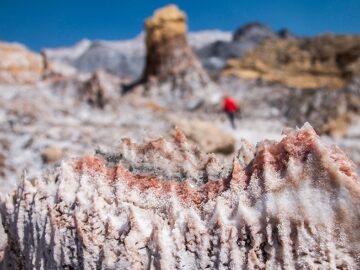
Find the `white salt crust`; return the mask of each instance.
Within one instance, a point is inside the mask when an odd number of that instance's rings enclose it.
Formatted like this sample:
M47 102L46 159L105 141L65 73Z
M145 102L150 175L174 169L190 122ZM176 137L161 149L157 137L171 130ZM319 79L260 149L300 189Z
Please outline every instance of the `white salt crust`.
M2 215L9 242L2 269L357 269L360 264L360 188L357 175L343 171L343 161L334 159L333 150L322 143L308 125L291 133L311 132L314 142L305 160L291 155L280 172L265 153L260 175L252 170L247 183L235 181L235 166L240 165L240 175L251 168L260 156L260 149L268 149L258 146L253 159L245 158L253 155L247 148L235 158L233 174L229 179L229 187L214 197L197 204L179 197L175 191L164 192L155 188L149 188L142 191L129 185L122 175L111 181L103 173L76 171L71 161L64 162L58 170L31 183L24 178L15 193L7 197L2 206ZM346 163L352 163L345 158Z

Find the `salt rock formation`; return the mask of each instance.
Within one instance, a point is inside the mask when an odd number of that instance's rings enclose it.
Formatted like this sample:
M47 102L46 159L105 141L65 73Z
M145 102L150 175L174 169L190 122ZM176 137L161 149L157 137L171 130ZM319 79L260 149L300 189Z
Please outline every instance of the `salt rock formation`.
M34 83L40 79L42 74L43 66L42 60L40 55L34 53L29 51L23 46L19 44L13 43L0 43L0 83L5 84L30 84Z
M190 145L180 132L176 132L173 143L163 139L151 140L139 145L126 138L115 153L97 155L63 163L58 170L34 181L23 180L15 193L8 196L1 205L3 221L8 238L8 246L4 256L3 269L321 269L357 269L360 262L360 191L359 178L354 172L354 165L339 148L324 145L311 127L307 125L299 130L289 132L280 142L264 141L255 148L245 142L229 167L217 161L215 156L203 154Z
M117 90L118 90L120 83L119 79L101 70L97 70L97 71L93 73L91 77L87 80L83 82L79 88L80 99L88 102L92 106L97 107L102 109L107 104L119 94Z
M233 75L248 79L261 79L267 81L282 83L290 87L301 88L317 88L340 89L344 87L354 76L360 74L360 36L325 35L312 38L277 40L267 40L262 45L238 59L229 60L228 64L224 71L224 75Z
M53 81L73 78L77 76L77 72L76 69L69 65L59 62L49 60L49 56L46 52L46 50L41 51L41 55L43 63L43 68L42 79L44 80L48 80Z
M146 52L146 61L144 71L140 83L147 83L148 88L159 88L159 84L167 88L160 91L166 94L169 92L176 92L179 98L184 99L191 97L208 98L210 94L216 91L216 87L211 81L197 58L188 44L187 37L187 30L186 15L174 5L170 5L156 11L152 17L146 20L145 24L146 38L145 36Z

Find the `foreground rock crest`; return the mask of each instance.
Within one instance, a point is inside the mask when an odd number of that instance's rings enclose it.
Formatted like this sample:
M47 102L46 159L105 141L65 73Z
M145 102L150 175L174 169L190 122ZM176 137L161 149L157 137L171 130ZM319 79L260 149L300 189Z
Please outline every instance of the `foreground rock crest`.
M222 166L215 156L203 154L186 141L182 133L177 131L172 142L161 139L148 141L143 144L137 144L128 139L124 140L116 153L87 157L71 162L65 162L58 170L32 182L25 179L14 194L8 197L2 204L2 215L9 241L2 269L240 269L295 269L356 269L359 264L360 240L360 189L358 176L354 172L354 164L336 147L326 147L310 126L306 126L299 130L289 132L280 143L267 141L260 143L256 149L244 142L230 168Z

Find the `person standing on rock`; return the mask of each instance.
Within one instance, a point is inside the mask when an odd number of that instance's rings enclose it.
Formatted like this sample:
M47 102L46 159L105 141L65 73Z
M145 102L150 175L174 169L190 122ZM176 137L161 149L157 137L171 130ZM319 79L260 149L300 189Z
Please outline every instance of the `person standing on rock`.
M238 105L234 99L228 96L225 96L223 100L223 108L224 112L228 115L231 125L233 129L236 129L235 120L235 115L238 110L239 110L239 106Z

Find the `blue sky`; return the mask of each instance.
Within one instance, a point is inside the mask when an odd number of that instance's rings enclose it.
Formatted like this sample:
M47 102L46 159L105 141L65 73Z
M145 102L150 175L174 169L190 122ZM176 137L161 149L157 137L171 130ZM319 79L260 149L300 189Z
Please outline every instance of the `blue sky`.
M20 42L35 50L47 47L65 46L73 44L83 38L96 39L117 39L132 38L142 30L144 19L152 14L154 9L169 3L175 3L188 14L190 30L213 29L233 30L244 23L252 21L262 21L276 30L285 27L300 35L310 35L327 32L360 34L360 0L323 0L319 1L313 0L225 0L219 1L209 0L205 1L187 0L169 2L160 0L101 0L0 0L0 40Z

